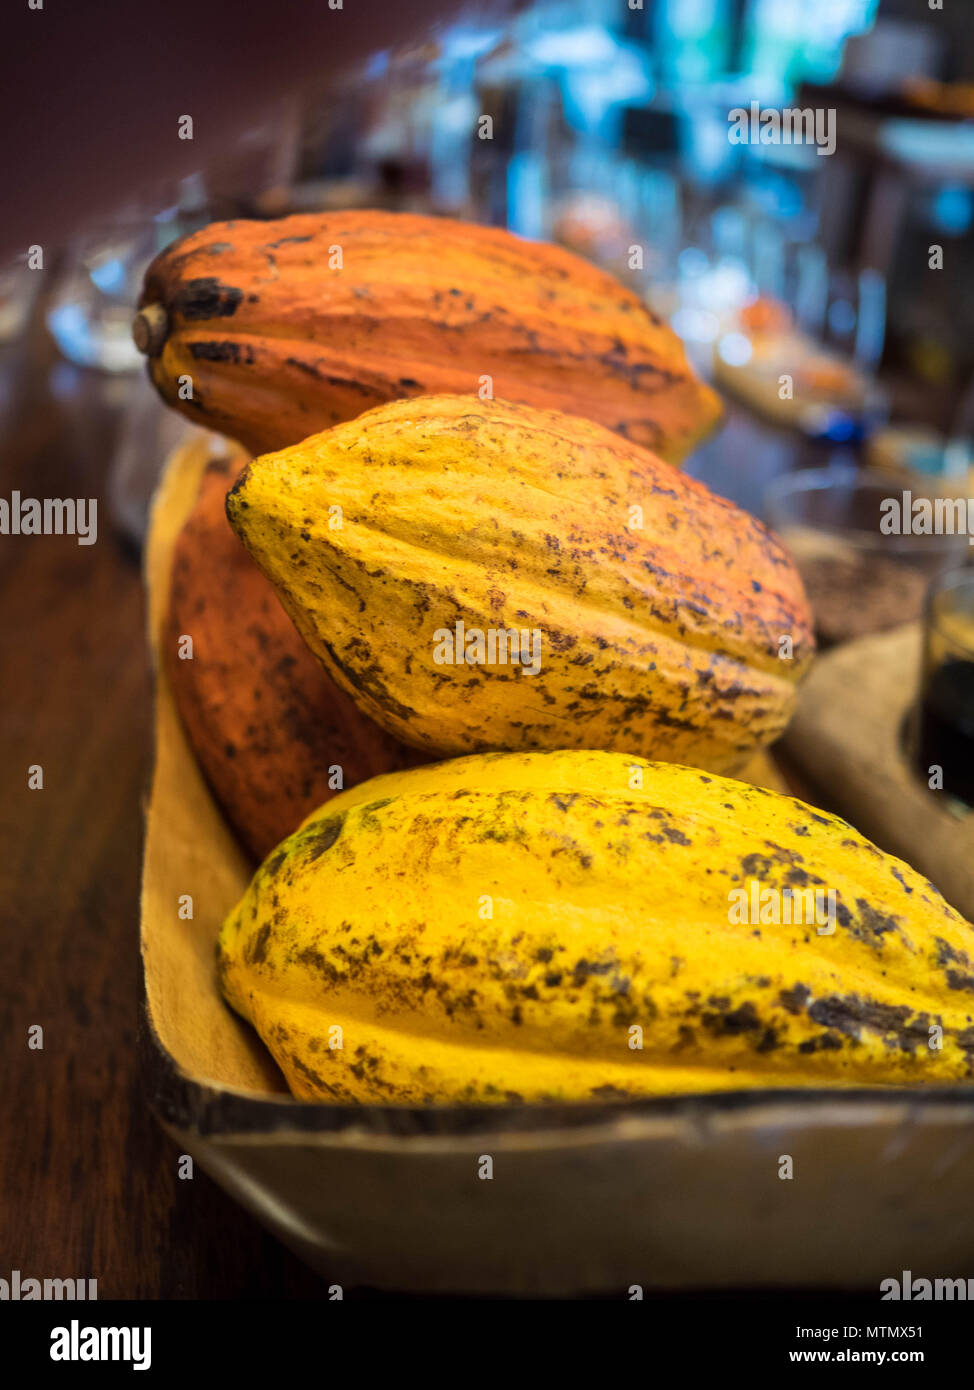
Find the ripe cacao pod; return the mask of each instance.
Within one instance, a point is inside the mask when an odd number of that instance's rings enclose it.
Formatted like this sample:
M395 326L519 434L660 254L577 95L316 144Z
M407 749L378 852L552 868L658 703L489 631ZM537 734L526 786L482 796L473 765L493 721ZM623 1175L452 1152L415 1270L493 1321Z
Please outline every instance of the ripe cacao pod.
M198 497L174 547L163 657L179 715L205 775L240 840L258 860L338 790L337 767L345 786L417 761L416 756L367 719L317 664L280 604L275 593L226 522L225 495L245 458L215 460L202 478Z
M231 522L279 594L312 650L363 710L399 739L439 755L541 748L615 749L721 771L735 770L784 728L813 645L810 614L797 571L781 544L761 523L641 449L593 422L547 411L460 396L394 402L278 453L257 458L245 469L226 500Z
M721 412L717 395L694 377L675 333L611 276L558 247L524 241L503 230L405 213L354 211L290 217L276 222L234 221L210 225L168 248L149 266L134 328L136 342L149 356L150 377L165 400L194 420L240 441L254 453L282 447L391 399L434 393L480 393L487 377L496 396L588 416L675 461L712 427Z
M778 794L687 768L605 753L555 752L474 757L374 779L333 799L267 859L219 934L218 972L227 1001L257 1028L297 1096L337 1102L392 1103L541 1101L766 1087L886 1085L970 1081L974 1070L974 930L909 866L881 852L843 821ZM759 887L759 913L740 909Z

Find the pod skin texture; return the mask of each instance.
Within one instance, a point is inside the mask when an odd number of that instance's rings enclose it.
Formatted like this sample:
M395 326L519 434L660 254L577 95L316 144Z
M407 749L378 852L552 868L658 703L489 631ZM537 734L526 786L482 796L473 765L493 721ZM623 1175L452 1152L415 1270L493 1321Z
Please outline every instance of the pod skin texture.
M269 584L227 524L225 494L246 459L240 455L212 463L202 478L198 496L174 547L163 658L180 718L213 791L241 841L258 861L333 794L334 767L341 767L344 786L417 762L417 756L366 718L312 657ZM184 636L193 637L193 659L179 657Z
M560 1100L766 1087L932 1084L971 1080L974 1051L974 931L912 868L881 852L844 822L787 797L691 769L604 753L556 752L475 757L374 779L334 799L270 856L220 931L218 971L225 997L260 1033L298 1097L336 1102L412 1104ZM816 926L731 923L728 894L753 880L766 889L817 887L835 892L835 933L819 935Z
M723 771L736 771L756 749L773 741L785 727L813 647L811 616L796 568L778 540L757 520L641 449L591 422L557 412L453 396L397 402L248 465L226 500L230 521L278 593L312 650L366 713L395 736L432 754L575 747L612 749ZM448 647L460 621L465 631L529 633L527 662L450 664Z
M274 222L244 220L213 224L167 248L148 268L134 330L139 347L148 354L150 377L165 401L199 423L239 440L254 453L283 447L392 399L435 393L478 393L489 376L493 395L588 416L677 462L716 422L722 410L717 395L693 375L677 335L613 277L559 247L525 241L506 231L438 218L378 210L294 216ZM194 384L191 400L178 384L188 376Z

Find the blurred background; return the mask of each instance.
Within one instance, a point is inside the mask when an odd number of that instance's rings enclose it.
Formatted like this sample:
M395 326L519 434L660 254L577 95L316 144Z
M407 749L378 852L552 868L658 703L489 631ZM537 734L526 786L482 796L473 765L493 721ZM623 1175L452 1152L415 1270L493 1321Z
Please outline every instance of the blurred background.
M10 396L26 335L40 333L51 348L49 385L66 410L74 399L103 402L113 423L110 493L115 522L135 542L144 532L147 499L164 454L186 428L155 400L130 337L132 310L148 260L169 241L213 219L376 205L499 224L527 237L557 241L611 270L673 324L699 372L714 381L729 402L725 426L692 456L687 469L718 491L789 532L803 559L825 640L836 640L916 615L929 574L959 550L954 537L862 557L878 496L861 469L893 471L934 490L968 488L974 399L974 13L960 3L938 10L906 0L539 0L493 17L489 6L459 12L394 49L380 47L336 76L279 101L190 173L68 232L45 250L44 275L24 274L25 247L0 274L0 405ZM752 104L834 111L835 151L824 157L813 144L735 144L729 137L729 111ZM781 374L792 377L792 396L781 400ZM847 611L850 587L860 595L855 614Z

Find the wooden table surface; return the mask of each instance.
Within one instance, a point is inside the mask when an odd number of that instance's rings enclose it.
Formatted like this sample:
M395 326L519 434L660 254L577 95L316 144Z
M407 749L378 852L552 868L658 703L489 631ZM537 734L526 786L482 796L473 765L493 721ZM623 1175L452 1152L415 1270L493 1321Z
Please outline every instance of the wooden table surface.
M114 536L109 520L105 479L120 425L119 407L131 384L60 363L42 334L35 333L28 348L4 349L0 362L0 498L17 488L24 497L99 497L98 543L80 547L72 536L0 536L0 1177L0 1277L97 1278L100 1298L319 1297L326 1287L198 1170L191 1182L177 1178L177 1151L144 1104L137 1068L140 978L138 904L143 802L150 765L150 697L138 555ZM28 766L43 767L43 790L28 790ZM28 1029L43 1027L43 1051L28 1048Z
M144 1103L135 1045L141 1007L138 909L143 803L150 767L150 694L139 556L111 527L106 485L124 407L139 382L72 367L60 359L43 330L35 325L25 343L0 349L0 496L99 498L98 543L82 547L71 536L0 536L0 1072L0 1277L96 1278L101 1299L322 1297L327 1287L197 1169L191 1182L177 1178L178 1153ZM730 420L722 458L702 459L703 474L723 471L742 422ZM762 468L781 468L779 441L766 450ZM754 441L746 439L732 453L739 460L757 457ZM43 790L28 789L28 767L43 767ZM742 502L761 481L741 470ZM43 1050L28 1047L29 1029L43 1027Z

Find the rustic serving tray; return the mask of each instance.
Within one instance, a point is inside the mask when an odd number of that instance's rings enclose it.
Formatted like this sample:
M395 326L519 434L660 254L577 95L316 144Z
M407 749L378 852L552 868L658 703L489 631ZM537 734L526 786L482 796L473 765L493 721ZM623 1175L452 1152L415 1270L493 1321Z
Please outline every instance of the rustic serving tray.
M820 796L821 803L846 818L883 849L903 859L931 880L943 896L970 921L974 921L974 811L967 811L944 792L931 792L913 767L908 749L910 724L917 697L921 663L921 627L916 622L841 645L820 657L801 689L796 712L782 742L787 758Z
M222 1002L214 979L213 948L221 920L245 888L251 869L218 811L185 739L158 655L173 540L190 506L212 444L202 435L172 456L156 498L146 560L150 632L156 672L156 759L147 816L141 915L145 1002L143 1063L150 1099L167 1131L211 1176L332 1282L414 1292L576 1293L695 1288L877 1287L906 1268L929 1276L974 1276L974 1209L969 1199L970 1158L974 1149L974 1092L966 1090L769 1091L550 1107L414 1108L334 1106L294 1101L259 1037ZM183 895L193 897L193 919L179 915ZM779 1177L786 1154L792 1160L793 1178Z

